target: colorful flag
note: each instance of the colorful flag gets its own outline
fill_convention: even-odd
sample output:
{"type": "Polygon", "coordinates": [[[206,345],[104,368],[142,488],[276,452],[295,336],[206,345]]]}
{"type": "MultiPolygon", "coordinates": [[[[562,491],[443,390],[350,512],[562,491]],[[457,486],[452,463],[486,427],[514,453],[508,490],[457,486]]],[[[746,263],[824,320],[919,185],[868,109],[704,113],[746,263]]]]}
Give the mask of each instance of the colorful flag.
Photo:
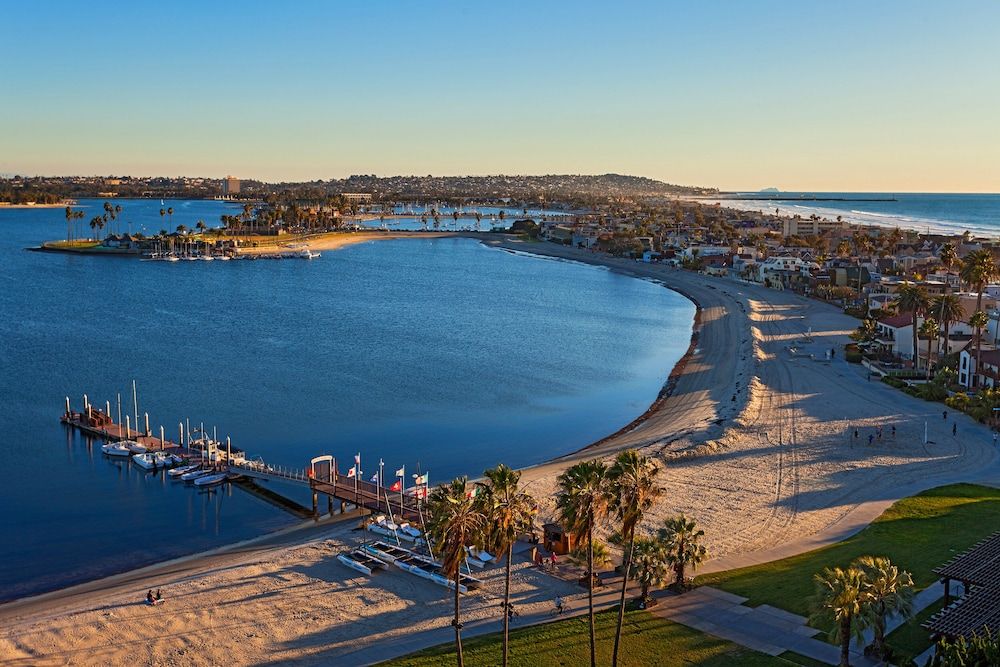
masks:
{"type": "Polygon", "coordinates": [[[374,474],[370,481],[374,483],[377,483],[379,480],[379,476],[377,472],[376,474],[374,474]]]}
{"type": "Polygon", "coordinates": [[[360,453],[359,453],[354,456],[355,464],[360,465],[360,453]]]}
{"type": "Polygon", "coordinates": [[[476,497],[479,493],[480,487],[476,486],[475,486],[471,489],[472,490],[467,492],[467,498],[471,499],[476,497]]]}
{"type": "Polygon", "coordinates": [[[356,476],[356,466],[353,466],[348,470],[347,477],[352,478],[356,476]]]}
{"type": "Polygon", "coordinates": [[[426,474],[420,475],[415,477],[415,485],[426,485],[428,482],[428,473],[424,473],[426,474]]]}
{"type": "Polygon", "coordinates": [[[396,469],[395,476],[398,477],[404,477],[405,475],[405,467],[404,467],[397,470],[396,469]]]}
{"type": "Polygon", "coordinates": [[[401,491],[402,489],[401,481],[397,480],[390,488],[391,491],[401,491]]]}

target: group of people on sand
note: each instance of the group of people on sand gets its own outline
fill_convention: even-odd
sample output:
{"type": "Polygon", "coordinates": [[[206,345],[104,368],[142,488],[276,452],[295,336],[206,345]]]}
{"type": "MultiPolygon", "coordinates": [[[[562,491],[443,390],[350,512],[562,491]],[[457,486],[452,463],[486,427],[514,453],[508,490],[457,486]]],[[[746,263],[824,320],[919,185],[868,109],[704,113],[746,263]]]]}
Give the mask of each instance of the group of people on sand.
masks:
{"type": "MultiPolygon", "coordinates": [[[[868,443],[870,447],[876,440],[881,442],[883,435],[883,426],[879,425],[874,428],[872,432],[868,434],[868,443]]],[[[895,440],[896,432],[896,428],[894,424],[890,424],[889,426],[891,437],[895,440]]],[[[854,440],[858,440],[860,436],[860,432],[858,428],[854,428],[853,435],[854,440]]]]}
{"type": "Polygon", "coordinates": [[[164,602],[164,600],[160,589],[156,589],[155,596],[151,589],[147,591],[146,602],[148,605],[155,606],[164,602]]]}

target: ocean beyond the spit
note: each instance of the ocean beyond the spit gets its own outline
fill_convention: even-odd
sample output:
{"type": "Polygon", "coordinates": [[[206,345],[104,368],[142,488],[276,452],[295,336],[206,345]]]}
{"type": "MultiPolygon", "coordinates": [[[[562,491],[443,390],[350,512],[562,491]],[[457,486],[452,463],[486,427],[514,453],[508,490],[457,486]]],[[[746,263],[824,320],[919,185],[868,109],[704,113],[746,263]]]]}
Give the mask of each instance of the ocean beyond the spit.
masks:
{"type": "MultiPolygon", "coordinates": [[[[360,451],[364,476],[370,479],[383,458],[387,477],[398,467],[429,473],[432,485],[462,474],[473,476],[500,462],[524,467],[579,448],[613,432],[645,411],[690,343],[694,305],[659,285],[585,265],[510,253],[464,238],[383,240],[323,252],[319,259],[245,262],[146,262],[135,259],[28,252],[25,248],[67,235],[62,208],[0,209],[0,383],[5,401],[0,416],[0,602],[254,537],[300,520],[235,486],[205,491],[103,456],[98,445],[59,424],[67,394],[79,410],[84,392],[97,407],[122,395],[123,414],[131,414],[131,380],[137,380],[140,414],[148,411],[154,432],[162,425],[174,441],[182,419],[232,438],[233,446],[275,465],[304,468],[316,454],[334,454],[343,473],[360,451]]],[[[240,207],[217,201],[166,201],[175,211],[170,222],[160,216],[160,200],[123,200],[123,224],[147,233],[205,220],[210,226],[240,207]]],[[[101,201],[83,200],[84,220],[101,213],[101,201]]],[[[308,494],[294,488],[274,487],[308,502],[308,494]]]]}

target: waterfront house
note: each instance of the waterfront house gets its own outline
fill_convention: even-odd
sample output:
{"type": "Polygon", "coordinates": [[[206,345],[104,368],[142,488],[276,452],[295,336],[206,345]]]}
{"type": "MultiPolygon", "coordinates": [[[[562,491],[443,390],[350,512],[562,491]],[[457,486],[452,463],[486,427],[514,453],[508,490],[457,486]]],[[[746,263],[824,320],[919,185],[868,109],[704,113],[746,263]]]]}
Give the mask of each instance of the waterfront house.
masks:
{"type": "Polygon", "coordinates": [[[914,354],[912,338],[913,333],[911,312],[883,315],[876,320],[877,337],[875,341],[882,351],[890,353],[895,356],[912,359],[914,354]]]}
{"type": "Polygon", "coordinates": [[[1000,385],[1000,351],[984,342],[981,361],[977,370],[975,362],[975,341],[970,341],[960,353],[959,362],[958,381],[961,386],[972,389],[982,387],[995,388],[1000,385]]]}

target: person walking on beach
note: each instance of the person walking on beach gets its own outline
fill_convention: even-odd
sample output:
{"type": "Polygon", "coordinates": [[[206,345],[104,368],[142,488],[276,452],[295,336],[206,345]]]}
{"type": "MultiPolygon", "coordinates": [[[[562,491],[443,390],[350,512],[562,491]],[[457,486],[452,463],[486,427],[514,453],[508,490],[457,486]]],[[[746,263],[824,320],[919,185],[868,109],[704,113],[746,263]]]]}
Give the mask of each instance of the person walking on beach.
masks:
{"type": "Polygon", "coordinates": [[[954,437],[955,436],[957,435],[957,422],[955,423],[953,423],[952,433],[954,437]]]}
{"type": "Polygon", "coordinates": [[[859,437],[859,432],[857,428],[855,428],[854,431],[854,438],[856,441],[859,437]]]}
{"type": "Polygon", "coordinates": [[[868,443],[870,447],[873,444],[874,436],[873,434],[869,434],[868,439],[868,443]]]}
{"type": "Polygon", "coordinates": [[[882,428],[883,427],[880,426],[876,427],[876,432],[877,440],[881,442],[882,436],[882,428]]]}
{"type": "Polygon", "coordinates": [[[896,433],[896,428],[894,424],[891,427],[891,434],[893,438],[894,439],[895,439],[896,433]]]}
{"type": "Polygon", "coordinates": [[[943,420],[947,421],[948,414],[947,410],[944,410],[943,413],[943,420]]]}

